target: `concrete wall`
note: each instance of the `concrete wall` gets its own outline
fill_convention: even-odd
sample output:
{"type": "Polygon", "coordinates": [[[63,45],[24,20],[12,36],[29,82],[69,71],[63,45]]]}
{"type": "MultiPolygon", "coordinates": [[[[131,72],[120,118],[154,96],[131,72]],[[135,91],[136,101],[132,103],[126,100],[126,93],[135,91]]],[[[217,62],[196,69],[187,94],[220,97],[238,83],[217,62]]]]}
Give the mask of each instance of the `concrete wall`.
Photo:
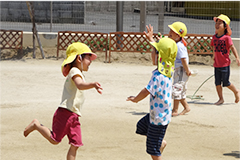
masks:
{"type": "MultiPolygon", "coordinates": [[[[37,32],[39,33],[39,37],[42,45],[44,47],[57,47],[57,33],[41,32],[37,32]]],[[[33,45],[32,38],[32,32],[24,32],[23,35],[23,47],[31,46],[33,45]]],[[[240,38],[232,38],[235,48],[236,47],[239,56],[240,58],[240,38]]],[[[36,45],[37,46],[38,46],[37,39],[35,43],[36,45]]]]}
{"type": "MultiPolygon", "coordinates": [[[[86,11],[97,12],[116,12],[116,1],[52,1],[52,11],[53,23],[76,23],[83,24],[84,22],[86,11]]],[[[1,17],[1,21],[20,22],[31,22],[29,12],[27,6],[26,1],[2,1],[0,4],[1,17]]],[[[51,1],[33,1],[33,3],[35,14],[35,18],[37,23],[50,23],[51,13],[51,1]]],[[[140,8],[140,3],[137,1],[124,1],[123,4],[124,5],[123,12],[133,12],[135,8],[140,8]]],[[[156,1],[146,1],[146,10],[150,12],[157,12],[159,3],[156,1]]]]}
{"type": "MultiPolygon", "coordinates": [[[[107,12],[115,12],[116,10],[116,1],[86,1],[85,3],[86,11],[107,12]]],[[[123,11],[126,12],[133,12],[134,10],[134,8],[140,8],[140,4],[139,1],[123,1],[123,11]]],[[[156,12],[158,11],[158,7],[159,3],[156,1],[146,1],[146,10],[150,12],[156,12]]]]}
{"type": "MultiPolygon", "coordinates": [[[[53,1],[52,4],[52,13],[53,23],[77,23],[82,24],[84,23],[85,15],[85,11],[84,9],[85,5],[83,1],[53,1]]],[[[20,22],[31,22],[31,21],[26,1],[2,1],[0,3],[1,17],[1,21],[20,22]]],[[[43,1],[33,1],[33,4],[35,16],[35,21],[38,23],[50,23],[51,13],[51,2],[43,1]]]]}
{"type": "MultiPolygon", "coordinates": [[[[57,33],[42,32],[38,32],[39,37],[42,45],[42,47],[57,47],[57,33]]],[[[23,47],[32,46],[33,46],[33,39],[32,32],[24,32],[23,35],[23,47]]],[[[38,46],[37,38],[35,42],[36,46],[38,46]]]]}

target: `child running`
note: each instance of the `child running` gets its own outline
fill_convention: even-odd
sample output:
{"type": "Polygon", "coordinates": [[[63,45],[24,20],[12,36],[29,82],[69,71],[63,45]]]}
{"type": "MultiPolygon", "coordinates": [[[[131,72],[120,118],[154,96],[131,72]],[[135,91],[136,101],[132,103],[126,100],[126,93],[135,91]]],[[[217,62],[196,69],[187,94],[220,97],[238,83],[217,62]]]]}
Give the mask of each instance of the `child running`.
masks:
{"type": "Polygon", "coordinates": [[[184,115],[185,114],[190,111],[190,108],[186,100],[187,83],[188,79],[191,74],[191,72],[188,65],[189,63],[189,59],[187,50],[186,45],[187,45],[184,39],[184,37],[187,33],[187,28],[185,24],[181,22],[175,22],[167,27],[171,28],[170,29],[168,37],[172,39],[176,42],[178,49],[177,55],[175,63],[174,79],[173,88],[173,95],[174,103],[173,107],[172,116],[184,115]],[[181,103],[184,108],[183,112],[178,113],[179,103],[181,103]]]}
{"type": "Polygon", "coordinates": [[[62,66],[62,72],[66,79],[64,86],[62,97],[62,100],[60,104],[53,117],[52,131],[46,127],[41,124],[36,118],[25,128],[24,133],[25,138],[32,132],[36,130],[45,138],[52,144],[57,144],[61,142],[62,138],[66,135],[68,136],[70,146],[69,150],[67,154],[67,160],[75,160],[78,148],[83,145],[82,140],[80,124],[79,119],[79,115],[81,118],[81,109],[83,105],[84,99],[84,94],[83,90],[94,88],[96,89],[98,93],[102,94],[102,87],[98,82],[90,83],[85,82],[83,71],[88,71],[90,65],[92,61],[97,58],[97,55],[92,52],[87,45],[79,42],[75,42],[68,46],[66,52],[67,58],[63,61],[62,66]]]}
{"type": "Polygon", "coordinates": [[[162,38],[157,42],[154,41],[153,36],[153,28],[150,24],[147,28],[148,33],[144,32],[147,38],[150,42],[150,44],[154,46],[151,56],[153,65],[157,65],[157,69],[153,70],[151,79],[146,87],[141,90],[137,96],[129,96],[126,101],[131,101],[136,103],[140,101],[146,97],[150,94],[150,112],[138,121],[137,126],[136,133],[138,134],[147,136],[146,144],[147,148],[146,150],[148,154],[150,154],[153,160],[162,160],[161,155],[166,145],[166,141],[163,140],[167,127],[171,120],[171,106],[172,84],[172,80],[171,78],[173,74],[174,70],[174,63],[177,53],[177,47],[176,42],[169,38],[162,38]]]}
{"type": "Polygon", "coordinates": [[[230,19],[225,15],[222,14],[217,17],[214,17],[215,24],[216,34],[212,37],[211,46],[214,46],[214,70],[216,90],[218,95],[219,99],[215,104],[216,105],[220,105],[224,103],[224,100],[222,91],[222,87],[227,87],[234,93],[235,97],[235,103],[239,103],[239,91],[233,84],[229,82],[230,70],[230,65],[231,61],[229,57],[230,49],[233,53],[236,59],[238,66],[240,66],[240,62],[238,54],[230,36],[231,36],[232,32],[229,26],[230,24],[230,19]]]}

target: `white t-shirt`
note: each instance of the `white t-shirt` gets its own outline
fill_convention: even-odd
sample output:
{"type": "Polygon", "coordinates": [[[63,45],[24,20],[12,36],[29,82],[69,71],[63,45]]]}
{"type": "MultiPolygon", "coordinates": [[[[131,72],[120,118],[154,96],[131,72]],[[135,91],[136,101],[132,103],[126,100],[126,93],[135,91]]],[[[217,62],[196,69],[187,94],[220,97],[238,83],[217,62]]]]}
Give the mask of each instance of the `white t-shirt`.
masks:
{"type": "Polygon", "coordinates": [[[187,64],[189,64],[189,58],[188,54],[187,49],[182,42],[183,41],[179,41],[177,44],[178,50],[175,62],[175,68],[180,68],[178,67],[183,66],[181,60],[181,58],[186,58],[187,64]]]}
{"type": "Polygon", "coordinates": [[[172,97],[172,79],[162,74],[161,74],[157,69],[152,72],[152,75],[151,79],[148,84],[145,88],[150,92],[150,123],[156,125],[167,125],[171,120],[171,116],[172,110],[171,105],[172,97]]]}
{"type": "Polygon", "coordinates": [[[73,80],[72,81],[72,77],[79,74],[85,83],[85,79],[82,73],[78,68],[74,67],[70,69],[70,71],[65,82],[62,96],[62,100],[59,106],[59,107],[66,108],[71,111],[81,116],[81,112],[80,112],[84,102],[85,98],[84,99],[84,94],[83,90],[79,90],[76,86],[73,80]]]}

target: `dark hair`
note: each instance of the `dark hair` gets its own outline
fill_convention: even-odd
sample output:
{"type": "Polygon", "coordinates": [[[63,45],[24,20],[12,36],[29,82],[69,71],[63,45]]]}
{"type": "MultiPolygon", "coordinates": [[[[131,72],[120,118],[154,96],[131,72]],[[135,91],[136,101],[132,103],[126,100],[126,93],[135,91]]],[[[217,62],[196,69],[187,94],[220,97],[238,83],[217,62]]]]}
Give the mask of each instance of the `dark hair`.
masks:
{"type": "Polygon", "coordinates": [[[227,28],[225,21],[223,21],[224,27],[225,29],[224,33],[227,34],[228,33],[227,28]]]}
{"type": "Polygon", "coordinates": [[[83,60],[87,54],[81,54],[81,55],[77,55],[73,62],[71,63],[74,63],[79,56],[81,57],[81,60],[83,60]]]}
{"type": "Polygon", "coordinates": [[[81,56],[83,60],[87,54],[81,54],[80,56],[81,56]]]}
{"type": "MultiPolygon", "coordinates": [[[[83,60],[85,58],[86,54],[80,54],[82,55],[77,55],[75,59],[70,63],[69,64],[71,67],[72,69],[73,65],[79,56],[81,56],[81,60],[83,60]]],[[[67,63],[66,65],[68,65],[67,63]]]]}

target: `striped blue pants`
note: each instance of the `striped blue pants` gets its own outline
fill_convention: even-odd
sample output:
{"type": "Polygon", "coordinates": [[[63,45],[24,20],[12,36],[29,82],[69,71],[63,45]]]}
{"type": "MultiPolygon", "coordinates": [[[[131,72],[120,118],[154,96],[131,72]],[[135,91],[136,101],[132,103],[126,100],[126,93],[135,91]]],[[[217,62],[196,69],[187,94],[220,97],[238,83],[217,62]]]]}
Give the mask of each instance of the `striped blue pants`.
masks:
{"type": "Polygon", "coordinates": [[[162,143],[162,141],[165,135],[166,130],[168,125],[163,126],[161,125],[156,125],[150,124],[149,113],[148,114],[143,117],[143,118],[138,121],[137,126],[136,133],[138,134],[147,136],[146,145],[146,150],[148,154],[155,156],[161,156],[160,148],[162,143]]]}

